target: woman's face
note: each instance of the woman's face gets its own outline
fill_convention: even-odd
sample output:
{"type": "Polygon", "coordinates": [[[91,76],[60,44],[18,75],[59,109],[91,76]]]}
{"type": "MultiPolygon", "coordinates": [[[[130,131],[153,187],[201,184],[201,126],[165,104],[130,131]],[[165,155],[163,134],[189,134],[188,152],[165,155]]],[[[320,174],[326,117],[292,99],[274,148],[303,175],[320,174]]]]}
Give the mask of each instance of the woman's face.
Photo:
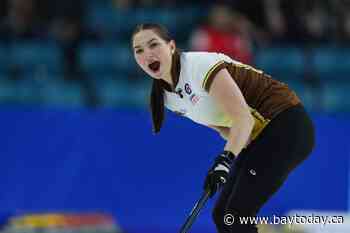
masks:
{"type": "Polygon", "coordinates": [[[153,78],[158,79],[164,79],[164,77],[169,76],[171,68],[172,60],[172,55],[175,50],[175,45],[174,41],[167,42],[160,37],[152,29],[146,29],[148,30],[143,30],[135,34],[133,38],[133,46],[134,56],[137,63],[145,72],[153,78]]]}

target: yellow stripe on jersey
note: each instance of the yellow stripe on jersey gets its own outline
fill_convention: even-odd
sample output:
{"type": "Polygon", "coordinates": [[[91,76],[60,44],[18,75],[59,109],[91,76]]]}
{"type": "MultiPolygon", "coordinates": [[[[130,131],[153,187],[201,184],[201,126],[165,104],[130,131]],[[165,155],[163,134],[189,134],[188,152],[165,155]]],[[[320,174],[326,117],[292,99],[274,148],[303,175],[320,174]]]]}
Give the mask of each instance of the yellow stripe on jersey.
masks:
{"type": "Polygon", "coordinates": [[[202,87],[205,88],[207,82],[209,77],[210,77],[213,71],[219,66],[225,62],[223,61],[219,61],[219,62],[215,64],[215,65],[210,68],[210,69],[206,74],[204,79],[202,83],[202,87]]]}
{"type": "MultiPolygon", "coordinates": [[[[254,118],[254,126],[251,133],[249,142],[255,140],[258,136],[268,124],[270,121],[270,119],[264,118],[256,109],[249,107],[251,113],[254,118]]],[[[227,127],[231,128],[234,123],[231,117],[230,117],[226,114],[221,112],[221,114],[219,114],[215,117],[216,121],[216,124],[214,125],[220,126],[227,127]]]]}
{"type": "Polygon", "coordinates": [[[235,65],[235,66],[246,69],[246,70],[250,70],[254,72],[259,74],[263,74],[263,71],[255,68],[249,65],[242,63],[237,63],[233,65],[235,65]]]}
{"type": "Polygon", "coordinates": [[[250,108],[251,113],[254,118],[255,122],[252,132],[250,137],[251,141],[255,140],[257,137],[267,125],[270,121],[270,120],[263,117],[256,109],[252,108],[250,108]]]}

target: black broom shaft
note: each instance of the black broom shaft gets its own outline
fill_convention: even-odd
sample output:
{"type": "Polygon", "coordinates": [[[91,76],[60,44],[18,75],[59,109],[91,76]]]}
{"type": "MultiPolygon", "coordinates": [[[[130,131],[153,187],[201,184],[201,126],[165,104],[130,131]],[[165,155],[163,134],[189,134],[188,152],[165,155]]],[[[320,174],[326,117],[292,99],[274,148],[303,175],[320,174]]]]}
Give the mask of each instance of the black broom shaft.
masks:
{"type": "Polygon", "coordinates": [[[210,196],[210,191],[208,190],[206,190],[202,195],[195,205],[186,221],[183,225],[180,231],[180,233],[187,233],[190,228],[201,210],[202,209],[209,198],[210,196]]]}

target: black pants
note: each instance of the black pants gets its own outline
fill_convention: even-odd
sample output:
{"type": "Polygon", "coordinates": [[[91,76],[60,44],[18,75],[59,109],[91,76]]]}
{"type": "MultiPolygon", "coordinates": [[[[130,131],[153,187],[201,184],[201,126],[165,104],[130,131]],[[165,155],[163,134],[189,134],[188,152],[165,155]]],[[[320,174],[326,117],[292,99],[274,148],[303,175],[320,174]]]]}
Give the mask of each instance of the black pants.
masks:
{"type": "Polygon", "coordinates": [[[282,185],[291,171],[307,158],[314,146],[314,127],[308,115],[302,105],[297,105],[284,111],[274,118],[257,138],[245,149],[240,153],[233,166],[229,181],[225,184],[213,211],[213,218],[219,233],[226,233],[230,232],[239,233],[258,233],[256,225],[246,224],[240,224],[238,220],[239,216],[256,216],[259,210],[282,185]],[[232,226],[225,225],[224,221],[224,217],[228,213],[234,215],[236,220],[232,226]]]}

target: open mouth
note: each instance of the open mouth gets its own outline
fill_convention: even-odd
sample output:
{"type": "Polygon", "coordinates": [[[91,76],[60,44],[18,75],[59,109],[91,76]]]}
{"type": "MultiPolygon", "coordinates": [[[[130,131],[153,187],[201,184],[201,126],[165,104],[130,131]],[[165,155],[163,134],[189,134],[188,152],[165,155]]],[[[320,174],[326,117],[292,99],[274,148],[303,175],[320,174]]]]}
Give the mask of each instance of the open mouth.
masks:
{"type": "Polygon", "coordinates": [[[159,71],[160,67],[160,62],[159,61],[155,61],[151,63],[147,66],[152,70],[152,71],[156,73],[157,72],[159,71]]]}

